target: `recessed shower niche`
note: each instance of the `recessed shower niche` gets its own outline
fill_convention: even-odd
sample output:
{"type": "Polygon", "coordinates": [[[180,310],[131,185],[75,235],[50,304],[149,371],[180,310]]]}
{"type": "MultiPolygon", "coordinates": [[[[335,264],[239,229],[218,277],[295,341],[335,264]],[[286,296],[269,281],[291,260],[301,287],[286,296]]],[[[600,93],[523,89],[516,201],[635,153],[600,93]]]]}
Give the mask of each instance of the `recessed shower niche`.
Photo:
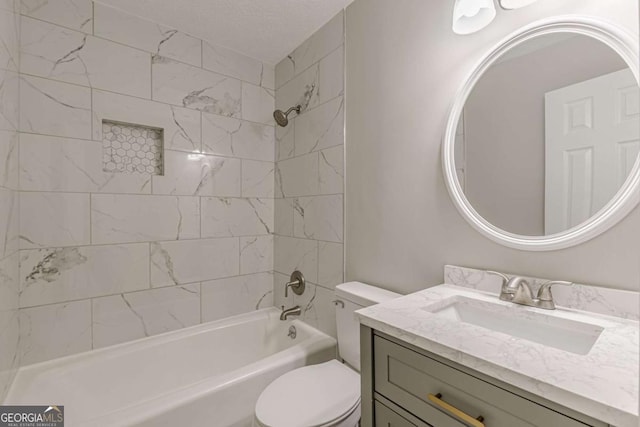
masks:
{"type": "Polygon", "coordinates": [[[110,172],[137,173],[156,175],[164,175],[163,139],[164,135],[163,129],[142,125],[106,120],[102,120],[103,158],[103,171],[110,172]]]}

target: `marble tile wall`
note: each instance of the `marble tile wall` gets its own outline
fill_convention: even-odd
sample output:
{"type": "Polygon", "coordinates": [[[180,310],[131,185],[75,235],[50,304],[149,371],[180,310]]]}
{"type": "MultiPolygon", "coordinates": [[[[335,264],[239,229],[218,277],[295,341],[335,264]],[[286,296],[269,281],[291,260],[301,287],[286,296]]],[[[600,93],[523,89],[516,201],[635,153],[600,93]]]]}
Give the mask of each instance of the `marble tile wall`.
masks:
{"type": "MultiPolygon", "coordinates": [[[[21,29],[3,15],[0,77],[4,83],[0,92],[0,199],[0,295],[11,293],[12,306],[0,313],[1,339],[17,341],[16,305],[20,305],[20,353],[23,365],[127,341],[273,305],[275,133],[271,114],[275,104],[275,67],[183,33],[87,0],[20,0],[21,29]],[[102,167],[103,119],[164,129],[164,174],[110,172],[102,167]],[[12,201],[20,178],[20,232],[14,223],[19,214],[12,201]],[[22,143],[18,167],[16,128],[20,127],[22,143]],[[15,108],[19,82],[21,107],[19,116],[15,108]]],[[[298,219],[296,226],[300,233],[337,239],[342,232],[324,221],[306,225],[298,219]]],[[[303,199],[298,201],[317,216],[342,202],[333,195],[325,200],[303,199]]],[[[1,369],[9,365],[7,345],[0,343],[1,369]]]]}
{"type": "Polygon", "coordinates": [[[0,403],[3,400],[19,365],[19,280],[18,276],[19,264],[18,238],[19,232],[19,192],[18,181],[19,161],[19,50],[20,16],[15,2],[11,0],[0,1],[0,403]]]}
{"type": "Polygon", "coordinates": [[[301,114],[291,120],[286,128],[276,127],[276,140],[274,250],[274,289],[275,305],[290,307],[298,303],[303,309],[302,317],[306,322],[336,337],[335,312],[332,302],[335,285],[343,282],[344,274],[343,252],[344,232],[344,77],[344,13],[341,12],[276,66],[276,107],[285,110],[297,104],[302,106],[301,114]],[[284,286],[293,270],[299,269],[304,275],[309,285],[302,296],[290,295],[285,301],[284,286]]]}

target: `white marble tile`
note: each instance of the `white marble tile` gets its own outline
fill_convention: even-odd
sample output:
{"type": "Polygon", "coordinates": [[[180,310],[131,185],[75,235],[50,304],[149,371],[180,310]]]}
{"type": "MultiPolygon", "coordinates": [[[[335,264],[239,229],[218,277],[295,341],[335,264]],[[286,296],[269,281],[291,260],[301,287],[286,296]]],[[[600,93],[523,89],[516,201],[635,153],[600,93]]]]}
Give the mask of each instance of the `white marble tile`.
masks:
{"type": "Polygon", "coordinates": [[[19,12],[19,9],[18,0],[0,0],[0,9],[12,12],[19,12]]]}
{"type": "Polygon", "coordinates": [[[239,80],[178,62],[159,56],[155,56],[152,61],[153,83],[153,99],[159,101],[224,116],[241,118],[241,85],[239,80]]]}
{"type": "Polygon", "coordinates": [[[248,160],[242,160],[242,197],[274,198],[274,163],[248,160]]]}
{"type": "Polygon", "coordinates": [[[24,250],[20,252],[20,276],[21,282],[20,305],[25,307],[69,301],[133,291],[149,288],[149,253],[147,244],[93,246],[24,250]]]}
{"type": "Polygon", "coordinates": [[[294,199],[288,198],[275,199],[275,234],[285,236],[293,237],[293,203],[294,199]]]}
{"type": "Polygon", "coordinates": [[[284,58],[276,65],[275,70],[275,83],[276,89],[278,89],[291,80],[295,75],[295,65],[292,57],[293,56],[289,55],[284,58]]]}
{"type": "Polygon", "coordinates": [[[295,155],[297,156],[339,145],[344,144],[344,97],[338,97],[315,108],[306,112],[296,119],[295,134],[295,155]]]}
{"type": "Polygon", "coordinates": [[[208,322],[256,310],[273,306],[273,275],[268,273],[255,274],[211,281],[202,283],[202,322],[208,322]]]}
{"type": "Polygon", "coordinates": [[[108,195],[92,194],[91,199],[91,216],[92,242],[96,244],[137,242],[146,241],[193,239],[200,237],[200,201],[198,197],[178,196],[162,196],[108,195]]]}
{"type": "Polygon", "coordinates": [[[19,38],[20,16],[10,11],[0,10],[0,69],[9,70],[17,72],[18,71],[19,49],[19,38]]]}
{"type": "Polygon", "coordinates": [[[164,176],[157,175],[153,176],[153,194],[217,196],[233,197],[241,195],[241,160],[237,159],[200,154],[171,151],[166,150],[164,154],[164,176]]]}
{"type": "Polygon", "coordinates": [[[269,64],[263,64],[261,79],[259,85],[263,87],[271,90],[275,90],[275,67],[269,64]]]}
{"type": "Polygon", "coordinates": [[[22,365],[26,365],[68,355],[90,350],[92,348],[91,341],[91,300],[73,302],[21,309],[19,313],[20,329],[20,359],[22,365]]]}
{"type": "MultiPolygon", "coordinates": [[[[19,308],[19,252],[14,252],[14,253],[0,260],[0,312],[4,312],[16,310],[19,308]]],[[[2,325],[0,325],[0,330],[2,330],[2,325]]]]}
{"type": "Polygon", "coordinates": [[[329,195],[327,196],[301,197],[294,200],[294,237],[337,242],[343,242],[343,195],[329,195]]]}
{"type": "Polygon", "coordinates": [[[20,338],[18,309],[9,311],[0,311],[0,398],[3,401],[12,383],[19,366],[19,346],[20,338]]]}
{"type": "Polygon", "coordinates": [[[19,230],[20,224],[19,205],[19,193],[15,191],[4,188],[0,188],[0,259],[1,259],[15,252],[19,249],[19,230]]]}
{"type": "Polygon", "coordinates": [[[274,161],[274,128],[270,126],[211,114],[202,113],[202,128],[203,152],[219,155],[257,160],[274,161]]]}
{"type": "Polygon", "coordinates": [[[240,274],[247,274],[273,271],[273,250],[274,243],[273,236],[254,236],[250,237],[240,237],[240,274]]]}
{"type": "Polygon", "coordinates": [[[275,93],[273,90],[243,82],[242,83],[242,119],[269,125],[274,125],[273,113],[275,108],[275,93]]]}
{"type": "Polygon", "coordinates": [[[323,286],[329,289],[334,289],[336,285],[340,284],[344,282],[344,260],[343,245],[338,243],[324,242],[319,242],[318,253],[318,283],[323,286]]]}
{"type": "Polygon", "coordinates": [[[332,301],[335,299],[333,291],[324,288],[312,283],[307,283],[305,291],[302,295],[294,295],[294,304],[300,305],[302,312],[300,318],[306,323],[334,337],[337,337],[336,322],[335,307],[332,301]]]}
{"type": "Polygon", "coordinates": [[[17,73],[15,72],[0,69],[0,129],[14,131],[19,129],[19,93],[20,81],[17,73]]]}
{"type": "Polygon", "coordinates": [[[276,151],[276,160],[278,161],[291,158],[295,156],[295,126],[296,120],[292,119],[286,127],[276,126],[275,129],[276,151]]]}
{"type": "Polygon", "coordinates": [[[238,238],[223,238],[219,239],[203,239],[167,242],[151,242],[151,283],[153,287],[176,285],[198,282],[220,278],[234,276],[239,274],[239,262],[240,252],[238,238]]]}
{"type": "Polygon", "coordinates": [[[230,76],[255,85],[261,85],[263,78],[263,64],[258,60],[244,55],[232,50],[203,41],[203,51],[202,64],[203,68],[210,70],[223,75],[230,76]]]}
{"type": "Polygon", "coordinates": [[[278,162],[275,169],[276,181],[276,197],[310,196],[318,194],[319,189],[318,180],[318,170],[319,164],[317,152],[306,155],[278,162]]]}
{"type": "Polygon", "coordinates": [[[17,132],[9,131],[0,131],[0,187],[18,190],[19,168],[19,135],[17,132]]]}
{"type": "Polygon", "coordinates": [[[90,34],[93,30],[93,2],[90,0],[21,0],[21,14],[90,34]]]}
{"type": "Polygon", "coordinates": [[[293,297],[294,293],[289,291],[287,299],[284,295],[285,291],[285,285],[290,279],[290,275],[287,275],[276,272],[274,272],[273,289],[273,306],[279,309],[285,308],[289,308],[294,306],[293,297]]]}
{"type": "MultiPolygon", "coordinates": [[[[344,27],[343,20],[344,13],[341,11],[320,29],[298,47],[286,58],[293,67],[293,76],[289,72],[286,76],[293,77],[306,69],[326,56],[344,43],[344,27]]],[[[287,68],[284,68],[283,70],[286,74],[287,68]]]]}
{"type": "Polygon", "coordinates": [[[274,236],[274,267],[275,271],[288,275],[297,270],[301,271],[308,281],[313,282],[317,282],[318,256],[318,242],[313,240],[302,239],[279,236],[274,236]]]}
{"type": "Polygon", "coordinates": [[[102,144],[92,141],[54,137],[31,134],[22,134],[20,138],[21,163],[20,168],[21,189],[29,191],[56,191],[122,193],[150,193],[151,187],[151,177],[145,174],[111,173],[103,171],[103,159],[102,144]]]}
{"type": "Polygon", "coordinates": [[[303,112],[316,106],[319,104],[320,94],[322,90],[320,84],[319,65],[314,65],[278,89],[277,88],[275,108],[281,109],[285,111],[289,108],[296,105],[301,105],[303,112]]]}
{"type": "Polygon", "coordinates": [[[151,55],[142,51],[34,19],[24,17],[21,24],[21,47],[20,60],[21,72],[47,78],[150,99],[151,91],[151,55]]]}
{"type": "Polygon", "coordinates": [[[178,287],[169,287],[93,299],[93,347],[98,348],[162,333],[198,324],[200,320],[200,284],[178,287]]]}
{"type": "Polygon", "coordinates": [[[340,145],[329,149],[323,150],[319,153],[319,189],[319,194],[340,194],[344,193],[344,146],[340,145]]]}
{"type": "Polygon", "coordinates": [[[199,67],[202,61],[201,47],[201,40],[178,31],[101,4],[95,3],[95,10],[94,35],[140,49],[151,53],[155,55],[159,55],[199,67]]]}
{"type": "Polygon", "coordinates": [[[89,194],[71,193],[53,193],[23,192],[20,196],[20,244],[23,249],[46,247],[54,247],[86,245],[90,243],[90,207],[89,194]]]}
{"type": "Polygon", "coordinates": [[[318,102],[321,104],[339,96],[344,95],[344,48],[341,47],[320,61],[319,66],[319,72],[320,76],[319,83],[320,89],[318,102]]]}
{"type": "Polygon", "coordinates": [[[201,152],[201,121],[199,112],[184,108],[113,93],[94,90],[92,99],[93,109],[93,140],[102,141],[102,123],[103,119],[160,128],[164,129],[164,148],[194,152],[201,152]]]}
{"type": "Polygon", "coordinates": [[[23,76],[20,85],[20,129],[24,132],[45,134],[59,136],[86,139],[91,139],[91,90],[87,88],[40,78],[23,76]]]}
{"type": "Polygon", "coordinates": [[[270,234],[273,232],[274,212],[273,199],[239,198],[230,198],[211,197],[202,199],[202,237],[216,237],[249,236],[270,234]]]}

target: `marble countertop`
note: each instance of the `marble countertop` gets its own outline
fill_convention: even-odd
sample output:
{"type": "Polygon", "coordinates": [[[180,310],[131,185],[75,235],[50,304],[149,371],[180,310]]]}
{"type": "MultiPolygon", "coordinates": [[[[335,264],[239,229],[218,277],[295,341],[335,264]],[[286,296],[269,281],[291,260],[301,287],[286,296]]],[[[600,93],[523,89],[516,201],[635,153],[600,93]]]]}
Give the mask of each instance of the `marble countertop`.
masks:
{"type": "Polygon", "coordinates": [[[543,310],[500,301],[497,295],[452,285],[441,285],[357,311],[361,323],[418,347],[592,417],[617,427],[638,427],[639,350],[640,342],[638,321],[560,307],[555,310],[543,310]],[[587,355],[575,354],[470,324],[448,319],[425,310],[452,296],[461,296],[501,305],[511,310],[520,310],[524,316],[536,313],[600,326],[604,329],[587,355]]]}

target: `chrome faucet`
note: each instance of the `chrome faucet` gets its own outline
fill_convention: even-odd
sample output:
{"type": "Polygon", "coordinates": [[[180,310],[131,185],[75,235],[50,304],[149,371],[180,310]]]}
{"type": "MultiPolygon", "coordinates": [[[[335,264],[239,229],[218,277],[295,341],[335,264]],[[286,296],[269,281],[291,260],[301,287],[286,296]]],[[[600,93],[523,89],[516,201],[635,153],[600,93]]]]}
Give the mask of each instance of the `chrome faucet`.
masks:
{"type": "Polygon", "coordinates": [[[288,316],[294,315],[298,315],[298,317],[301,313],[301,308],[300,306],[296,306],[285,310],[283,305],[282,307],[282,311],[280,316],[280,320],[282,321],[287,320],[288,316]]]}
{"type": "Polygon", "coordinates": [[[539,308],[551,310],[556,309],[551,290],[552,285],[559,285],[572,286],[573,282],[561,281],[550,281],[542,284],[538,290],[536,298],[534,298],[531,288],[528,282],[525,278],[518,276],[514,276],[510,278],[501,273],[493,271],[487,271],[488,274],[497,275],[502,279],[501,291],[499,296],[500,300],[512,302],[518,304],[539,308]]]}

